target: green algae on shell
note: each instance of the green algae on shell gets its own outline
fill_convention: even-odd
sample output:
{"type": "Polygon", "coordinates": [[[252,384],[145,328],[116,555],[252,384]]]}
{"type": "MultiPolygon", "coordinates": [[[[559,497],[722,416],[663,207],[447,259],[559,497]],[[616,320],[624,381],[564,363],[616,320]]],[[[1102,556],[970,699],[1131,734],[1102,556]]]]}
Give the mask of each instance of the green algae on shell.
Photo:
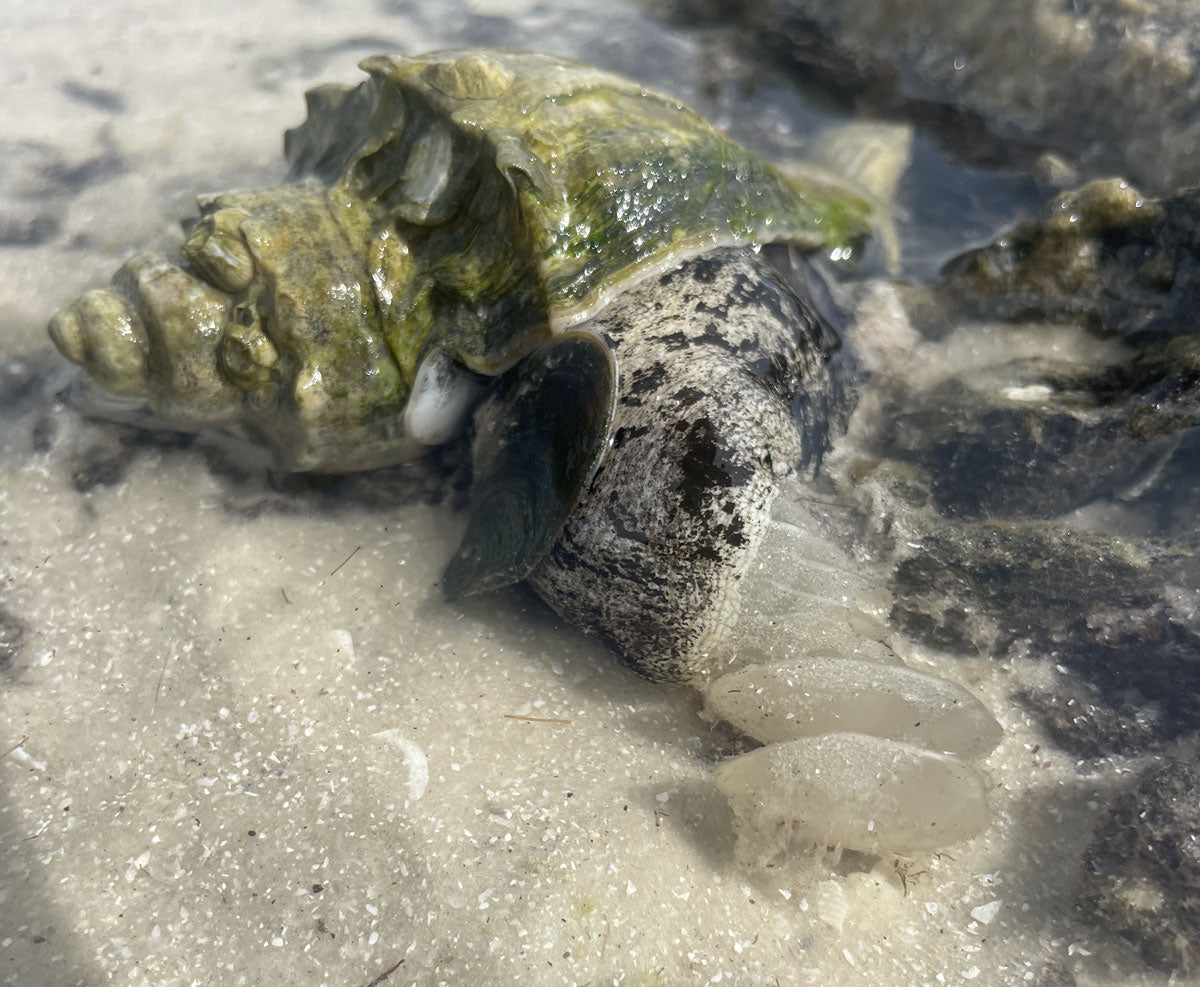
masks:
{"type": "Polygon", "coordinates": [[[269,447],[281,469],[332,472],[376,467],[411,457],[463,429],[479,376],[504,373],[566,328],[585,320],[631,284],[720,245],[784,241],[806,248],[849,248],[867,234],[865,202],[822,181],[797,183],[677,102],[615,75],[543,55],[464,49],[421,57],[377,56],[362,63],[371,77],[357,87],[323,86],[308,93],[308,120],[285,138],[291,173],[283,186],[200,197],[201,214],[182,249],[185,267],[145,254],[117,274],[115,287],[91,293],[53,319],[50,332],[63,354],[85,367],[104,391],[142,402],[151,419],[174,428],[238,428],[269,447]],[[446,420],[431,423],[428,403],[413,413],[422,366],[432,363],[446,387],[431,399],[446,420]]]}
{"type": "MultiPolygon", "coordinates": [[[[333,189],[366,202],[379,235],[400,233],[429,280],[406,287],[425,296],[445,290],[463,297],[502,301],[507,313],[518,301],[525,319],[559,328],[585,320],[625,285],[716,246],[783,240],[806,248],[850,246],[868,233],[866,203],[844,190],[814,182],[804,186],[717,130],[680,102],[610,73],[538,54],[496,51],[452,51],[418,58],[379,55],[361,63],[372,78],[354,90],[327,86],[310,97],[310,120],[288,135],[286,147],[295,178],[310,173],[333,181],[333,189]]],[[[490,373],[510,360],[485,310],[474,327],[441,327],[461,340],[461,357],[475,369],[490,373]]]]}

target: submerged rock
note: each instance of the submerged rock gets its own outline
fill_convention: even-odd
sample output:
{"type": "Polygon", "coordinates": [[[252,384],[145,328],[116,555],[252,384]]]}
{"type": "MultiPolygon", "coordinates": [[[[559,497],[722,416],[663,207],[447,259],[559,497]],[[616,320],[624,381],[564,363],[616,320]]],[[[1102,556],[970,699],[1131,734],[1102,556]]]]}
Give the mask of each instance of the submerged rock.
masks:
{"type": "Polygon", "coordinates": [[[1189,189],[1161,198],[1151,198],[1120,178],[1093,182],[1056,196],[1040,214],[1023,220],[988,245],[951,260],[943,269],[943,293],[969,310],[986,311],[990,317],[1063,320],[1082,323],[1102,334],[1113,334],[1133,342],[1195,331],[1194,313],[1200,294],[1200,190],[1189,189]]]}
{"type": "Polygon", "coordinates": [[[951,378],[913,398],[911,404],[899,410],[889,427],[889,440],[896,455],[925,470],[932,499],[946,516],[963,519],[1048,519],[1135,485],[1174,450],[1173,437],[1138,432],[1145,418],[1165,418],[1162,405],[1135,393],[1120,393],[1107,405],[1099,393],[1120,370],[1089,376],[1044,362],[1009,366],[995,375],[973,371],[951,378]]]}
{"type": "Polygon", "coordinates": [[[1165,740],[1200,728],[1200,615],[1195,600],[1200,564],[1194,555],[1128,539],[1076,533],[1061,525],[946,524],[928,531],[904,553],[893,574],[894,620],[909,635],[949,651],[973,650],[990,657],[1032,655],[1069,668],[1100,691],[1095,704],[1118,710],[1142,710],[1151,702],[1163,711],[1161,717],[1150,715],[1137,733],[1165,740]]]}
{"type": "Polygon", "coordinates": [[[1200,473],[1200,334],[1194,315],[1200,284],[1200,200],[1192,190],[1153,200],[1119,180],[1095,182],[1057,197],[1044,211],[947,264],[934,289],[892,289],[912,314],[874,302],[860,311],[852,341],[875,349],[864,361],[882,386],[864,446],[873,457],[853,465],[847,476],[875,540],[894,559],[892,620],[902,629],[932,647],[1002,658],[1031,657],[1064,670],[1053,681],[1019,687],[1017,696],[1062,747],[1084,758],[1143,751],[1200,728],[1200,564],[1195,520],[1200,473]],[[898,325],[889,339],[880,328],[888,311],[898,325]]]}
{"type": "Polygon", "coordinates": [[[1200,180],[1200,162],[1195,153],[1200,131],[1194,110],[1200,97],[1200,29],[1188,0],[1130,3],[1113,0],[1066,4],[1056,0],[1029,0],[1008,4],[961,3],[956,0],[920,0],[903,4],[881,4],[867,0],[767,0],[737,8],[737,14],[708,0],[660,0],[652,5],[688,22],[731,21],[760,49],[836,98],[922,121],[966,156],[1003,159],[1019,140],[1050,145],[1082,157],[1093,173],[1118,171],[1161,191],[1200,180]]]}
{"type": "Polygon", "coordinates": [[[1054,669],[1055,681],[1047,688],[1021,687],[1012,697],[1036,718],[1053,742],[1076,758],[1093,759],[1117,755],[1128,756],[1158,749],[1163,745],[1163,709],[1158,703],[1137,702],[1136,696],[1104,696],[1096,686],[1083,682],[1078,674],[1060,672],[1054,669]]]}
{"type": "Polygon", "coordinates": [[[1118,497],[1132,504],[1147,499],[1146,520],[1164,531],[1192,529],[1188,517],[1174,518],[1157,503],[1155,491],[1169,484],[1185,495],[1199,478],[1191,449],[1200,419],[1200,334],[1147,343],[1139,352],[1126,347],[1121,362],[1081,364],[1053,358],[1019,359],[999,366],[961,370],[903,398],[886,424],[882,441],[889,453],[924,470],[931,495],[944,515],[967,519],[1050,519],[1105,497],[1118,497]]]}
{"type": "Polygon", "coordinates": [[[1164,758],[1142,772],[1134,788],[1119,797],[1096,825],[1093,841],[1084,855],[1083,884],[1079,903],[1086,916],[1134,942],[1148,962],[1168,969],[1193,971],[1200,962],[1200,804],[1195,796],[1200,787],[1200,763],[1192,756],[1164,758]]]}
{"type": "Polygon", "coordinates": [[[1081,757],[1148,750],[1200,728],[1200,574],[1195,515],[1200,414],[1200,338],[1180,307],[1173,321],[1148,328],[1168,307],[1125,297],[1118,324],[1085,320],[1067,292],[1092,301],[1154,252],[1141,246],[1124,253],[1103,238],[1132,223],[1176,263],[1172,292],[1188,293],[1192,265],[1183,243],[1185,196],[1134,206],[1120,182],[1074,197],[1093,210],[1072,222],[1059,206],[953,265],[940,308],[919,291],[891,291],[891,299],[917,299],[913,311],[935,331],[919,333],[900,306],[868,298],[850,336],[879,386],[869,419],[861,415],[854,429],[862,458],[845,466],[846,490],[859,501],[869,545],[892,560],[893,623],[937,650],[1040,660],[1065,674],[1018,688],[1017,699],[1041,720],[1054,741],[1081,757]],[[1005,298],[1044,298],[1041,309],[1003,308],[1005,298]],[[1045,321],[1053,305],[1059,318],[1076,326],[1045,321]]]}

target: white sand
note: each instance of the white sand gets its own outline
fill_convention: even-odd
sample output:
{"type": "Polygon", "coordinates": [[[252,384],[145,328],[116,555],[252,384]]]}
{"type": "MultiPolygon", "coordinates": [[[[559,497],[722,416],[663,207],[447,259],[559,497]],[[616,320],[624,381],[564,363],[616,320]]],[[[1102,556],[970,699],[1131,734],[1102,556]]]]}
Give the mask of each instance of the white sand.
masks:
{"type": "MultiPolygon", "coordinates": [[[[193,451],[142,452],[122,483],[78,494],[69,481],[76,449],[103,436],[57,408],[50,451],[33,452],[32,433],[47,408],[36,400],[3,410],[0,451],[0,605],[25,627],[18,655],[0,680],[0,982],[20,984],[370,984],[391,969],[386,984],[1056,984],[1059,971],[1087,984],[1151,983],[1123,945],[1101,941],[1072,915],[1080,852],[1113,778],[1080,774],[1007,704],[1013,670],[975,661],[934,666],[976,692],[1002,719],[1006,737],[989,762],[997,822],[982,838],[936,858],[867,866],[805,859],[768,876],[735,865],[730,813],[707,779],[730,737],[702,721],[690,694],[645,684],[519,589],[447,608],[435,586],[462,520],[444,507],[329,508],[257,488],[234,490],[193,451]],[[283,509],[231,511],[258,496],[283,509]]],[[[364,3],[215,2],[171,11],[148,1],[10,5],[0,26],[1,142],[42,142],[72,167],[111,150],[126,170],[76,191],[55,186],[28,145],[10,156],[0,202],[11,213],[30,208],[58,217],[60,232],[38,248],[0,248],[0,360],[52,364],[43,324],[60,304],[104,279],[135,246],[171,244],[191,193],[278,179],[281,131],[302,117],[301,90],[320,80],[354,81],[356,57],[388,42],[409,51],[495,38],[496,23],[451,2],[401,16],[364,3]],[[114,91],[126,102],[121,116],[67,97],[63,81],[114,91]],[[349,37],[372,44],[328,50],[349,37]]],[[[587,56],[630,71],[623,36],[660,55],[648,77],[692,94],[699,71],[695,47],[619,6],[487,2],[479,10],[518,9],[531,23],[528,46],[587,56]]]]}

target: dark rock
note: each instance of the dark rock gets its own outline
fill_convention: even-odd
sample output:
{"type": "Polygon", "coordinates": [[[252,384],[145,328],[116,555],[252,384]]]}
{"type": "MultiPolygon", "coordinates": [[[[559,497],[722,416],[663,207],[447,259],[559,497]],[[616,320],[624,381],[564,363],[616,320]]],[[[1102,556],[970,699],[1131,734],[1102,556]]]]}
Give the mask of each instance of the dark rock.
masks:
{"type": "MultiPolygon", "coordinates": [[[[1144,349],[1127,362],[1090,368],[1047,360],[1020,361],[984,371],[974,369],[912,395],[889,415],[881,452],[924,468],[931,493],[942,512],[952,518],[1049,519],[1106,496],[1134,500],[1151,495],[1155,486],[1171,482],[1184,495],[1195,486],[1196,458],[1179,452],[1180,443],[1190,446],[1196,439],[1200,417],[1200,333],[1145,342],[1144,349]]],[[[1162,517],[1166,505],[1157,502],[1149,517],[1162,517]]],[[[1190,532],[1191,518],[1180,519],[1190,532]]]]}
{"type": "Polygon", "coordinates": [[[1155,704],[1140,706],[1127,702],[1114,706],[1105,701],[1094,687],[1086,687],[1072,675],[1052,690],[1019,689],[1012,698],[1038,718],[1052,741],[1059,747],[1075,757],[1090,759],[1116,755],[1129,756],[1152,750],[1158,746],[1163,716],[1161,708],[1155,704]]]}
{"type": "Polygon", "coordinates": [[[1190,189],[1159,199],[1152,199],[1118,178],[1091,183],[1058,196],[1038,215],[1027,218],[984,247],[959,256],[944,266],[942,291],[959,304],[993,318],[1066,320],[1087,325],[1101,333],[1129,338],[1164,337],[1196,332],[1195,312],[1200,295],[1200,190],[1190,189]]]}
{"type": "Polygon", "coordinates": [[[1102,750],[1107,745],[1169,739],[1200,728],[1200,618],[1196,601],[1197,559],[1187,551],[1175,552],[1144,542],[1075,533],[1061,525],[946,524],[922,536],[899,562],[893,575],[893,621],[907,633],[929,645],[957,653],[973,651],[986,656],[1034,655],[1068,668],[1097,689],[1095,722],[1071,743],[1102,750]],[[1162,710],[1162,717],[1148,716],[1123,739],[1101,707],[1141,710],[1153,703],[1162,710]]]}
{"type": "Polygon", "coordinates": [[[1148,962],[1170,970],[1194,971],[1200,958],[1200,799],[1200,764],[1189,758],[1172,757],[1158,761],[1140,775],[1135,788],[1118,797],[1096,825],[1093,840],[1083,857],[1083,883],[1079,902],[1088,918],[1133,941],[1148,962]]]}
{"type": "Polygon", "coordinates": [[[1196,531],[1196,518],[1200,516],[1200,429],[1194,428],[1181,437],[1170,457],[1164,462],[1151,482],[1132,503],[1149,530],[1165,536],[1173,532],[1187,533],[1196,531]]]}
{"type": "Polygon", "coordinates": [[[1164,413],[1162,404],[1143,402],[1138,395],[1103,407],[1089,388],[1095,382],[1041,365],[1005,367],[1006,378],[981,387],[985,377],[977,370],[914,396],[910,406],[899,411],[891,421],[888,452],[927,470],[930,490],[942,514],[959,519],[1048,519],[1132,485],[1158,465],[1171,450],[1169,437],[1153,434],[1156,426],[1178,418],[1164,413]],[[1044,397],[1009,397],[1014,393],[1028,394],[1037,389],[1044,397]]]}
{"type": "Polygon", "coordinates": [[[903,4],[861,0],[755,0],[749,4],[721,5],[709,0],[656,0],[654,6],[685,22],[735,25],[743,45],[829,93],[843,92],[856,108],[880,114],[899,114],[938,131],[966,157],[999,150],[1020,142],[1040,143],[1079,157],[1095,175],[1122,173],[1160,190],[1200,181],[1200,160],[1195,153],[1200,127],[1195,108],[1200,97],[1200,29],[1189,0],[1161,0],[1152,4],[1033,0],[1018,4],[965,4],[957,0],[909,0],[903,4]]]}

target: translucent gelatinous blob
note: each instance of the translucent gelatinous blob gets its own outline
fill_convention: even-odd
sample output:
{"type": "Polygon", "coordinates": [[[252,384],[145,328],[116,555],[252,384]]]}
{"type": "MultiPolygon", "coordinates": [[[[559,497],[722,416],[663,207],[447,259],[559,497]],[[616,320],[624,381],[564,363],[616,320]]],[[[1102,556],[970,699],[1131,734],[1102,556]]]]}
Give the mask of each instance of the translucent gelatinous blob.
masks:
{"type": "Polygon", "coordinates": [[[912,853],[941,848],[977,835],[990,821],[983,780],[975,770],[957,757],[925,750],[911,744],[855,733],[835,733],[770,745],[722,763],[716,771],[716,784],[729,799],[737,817],[741,855],[769,856],[796,840],[823,845],[837,845],[861,851],[912,853]]]}
{"type": "Polygon", "coordinates": [[[840,658],[813,658],[799,664],[750,665],[713,682],[706,695],[709,710],[755,739],[768,743],[838,731],[868,734],[914,744],[929,750],[954,753],[966,758],[982,757],[994,747],[1002,734],[997,722],[978,700],[957,684],[903,666],[840,658]]]}

